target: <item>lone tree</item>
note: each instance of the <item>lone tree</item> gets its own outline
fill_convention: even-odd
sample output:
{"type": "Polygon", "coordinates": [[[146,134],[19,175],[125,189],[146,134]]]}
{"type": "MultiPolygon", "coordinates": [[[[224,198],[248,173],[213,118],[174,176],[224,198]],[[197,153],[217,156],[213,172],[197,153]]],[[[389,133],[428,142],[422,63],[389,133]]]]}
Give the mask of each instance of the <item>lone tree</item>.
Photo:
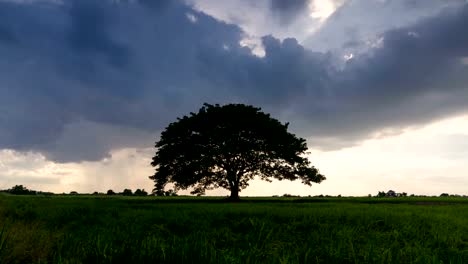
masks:
{"type": "Polygon", "coordinates": [[[157,150],[151,165],[155,167],[155,175],[148,177],[156,182],[153,193],[163,193],[166,183],[173,183],[175,190],[194,187],[192,194],[203,195],[205,191],[221,187],[231,191],[230,200],[238,200],[240,191],[248,186],[248,181],[256,176],[265,181],[271,182],[271,178],[293,180],[299,179],[305,184],[319,183],[326,179],[316,168],[312,166],[305,156],[307,148],[305,139],[299,138],[287,131],[288,123],[284,124],[266,114],[259,108],[242,104],[214,105],[204,104],[198,113],[191,113],[170,124],[162,133],[160,139],[155,146],[157,150]]]}

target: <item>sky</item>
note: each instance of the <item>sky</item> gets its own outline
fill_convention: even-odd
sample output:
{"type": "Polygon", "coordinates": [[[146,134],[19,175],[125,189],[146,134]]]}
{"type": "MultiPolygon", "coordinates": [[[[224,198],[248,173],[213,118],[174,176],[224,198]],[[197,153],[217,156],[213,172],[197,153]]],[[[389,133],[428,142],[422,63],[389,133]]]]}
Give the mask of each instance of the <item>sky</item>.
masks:
{"type": "MultiPolygon", "coordinates": [[[[177,118],[196,110],[204,103],[242,103],[256,105],[283,122],[289,122],[291,132],[306,139],[310,150],[309,159],[328,180],[310,187],[297,182],[263,182],[255,179],[240,196],[301,195],[332,195],[363,196],[389,190],[411,194],[437,195],[444,193],[468,195],[468,103],[468,1],[461,0],[158,0],[0,0],[0,190],[20,183],[31,189],[61,193],[70,191],[87,192],[144,188],[151,192],[154,183],[147,177],[155,172],[149,163],[155,152],[154,145],[163,129],[177,118]]],[[[213,190],[207,195],[228,195],[227,190],[213,190]]]]}

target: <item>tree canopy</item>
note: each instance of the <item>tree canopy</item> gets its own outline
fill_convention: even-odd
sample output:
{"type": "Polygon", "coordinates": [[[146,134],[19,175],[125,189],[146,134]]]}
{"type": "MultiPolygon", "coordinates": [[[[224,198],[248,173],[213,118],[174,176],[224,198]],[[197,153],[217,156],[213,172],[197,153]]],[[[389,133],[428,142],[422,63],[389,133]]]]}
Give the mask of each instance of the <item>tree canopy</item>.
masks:
{"type": "Polygon", "coordinates": [[[33,190],[30,190],[26,187],[22,185],[15,185],[10,189],[6,191],[12,194],[19,195],[35,195],[37,192],[33,190]]]}
{"type": "Polygon", "coordinates": [[[175,190],[193,188],[192,194],[204,194],[206,190],[217,188],[224,188],[231,191],[231,199],[238,199],[240,191],[248,186],[248,182],[255,177],[271,182],[272,177],[279,180],[295,180],[299,179],[305,184],[319,183],[326,179],[304,156],[307,150],[306,140],[287,132],[289,123],[283,124],[258,108],[242,104],[214,105],[204,104],[198,113],[193,113],[178,119],[167,127],[161,134],[160,140],[155,144],[156,153],[152,160],[151,165],[155,167],[155,174],[149,177],[156,183],[153,193],[162,193],[167,183],[172,183],[175,190]]]}

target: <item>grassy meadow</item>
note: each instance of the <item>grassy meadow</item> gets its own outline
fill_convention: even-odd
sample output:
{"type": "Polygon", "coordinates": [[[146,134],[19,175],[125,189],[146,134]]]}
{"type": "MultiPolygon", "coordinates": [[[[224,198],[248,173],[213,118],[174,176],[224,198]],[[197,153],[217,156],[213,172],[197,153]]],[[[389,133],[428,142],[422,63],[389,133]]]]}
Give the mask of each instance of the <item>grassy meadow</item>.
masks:
{"type": "Polygon", "coordinates": [[[17,196],[0,194],[0,263],[328,263],[468,263],[468,198],[420,198],[416,197],[398,198],[245,198],[239,203],[225,203],[219,198],[170,197],[165,198],[149,197],[67,196],[17,196]]]}

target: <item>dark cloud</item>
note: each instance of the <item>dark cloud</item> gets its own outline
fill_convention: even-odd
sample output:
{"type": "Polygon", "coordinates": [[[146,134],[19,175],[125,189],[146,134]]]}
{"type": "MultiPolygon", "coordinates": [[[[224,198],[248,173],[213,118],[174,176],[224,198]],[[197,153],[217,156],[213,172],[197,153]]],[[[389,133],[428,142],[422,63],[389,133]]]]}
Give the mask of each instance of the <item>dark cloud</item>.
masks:
{"type": "Polygon", "coordinates": [[[72,1],[68,11],[70,18],[70,23],[66,38],[73,52],[79,53],[82,56],[87,56],[94,57],[103,55],[108,63],[118,66],[124,66],[128,60],[128,51],[126,47],[111,37],[111,33],[107,30],[121,18],[119,15],[119,6],[109,4],[104,1],[85,0],[79,1],[72,1]]]}
{"type": "Polygon", "coordinates": [[[12,33],[8,30],[3,27],[0,26],[0,42],[6,43],[10,43],[11,44],[15,42],[16,40],[16,39],[13,33],[12,33]]]}
{"type": "MultiPolygon", "coordinates": [[[[0,10],[7,16],[1,16],[2,24],[17,36],[18,45],[14,46],[1,43],[0,50],[3,59],[0,63],[0,71],[10,73],[0,78],[0,148],[40,151],[55,160],[65,161],[86,159],[82,154],[71,150],[67,152],[62,148],[68,144],[58,142],[63,137],[73,139],[62,134],[70,130],[65,127],[85,121],[106,127],[123,128],[127,127],[155,133],[178,115],[199,106],[204,101],[214,96],[221,97],[222,92],[210,91],[213,85],[199,77],[197,70],[201,55],[222,50],[225,44],[237,49],[242,32],[236,27],[226,25],[174,2],[164,6],[163,10],[149,9],[144,5],[128,3],[117,4],[111,1],[71,1],[64,5],[52,4],[22,4],[0,1],[0,10]],[[191,11],[199,17],[195,24],[186,17],[191,11]],[[201,89],[206,88],[198,95],[191,95],[192,89],[201,89]]],[[[108,150],[115,146],[135,143],[126,137],[124,142],[115,142],[112,146],[97,142],[91,145],[75,142],[89,148],[87,158],[98,159],[107,154],[108,150]]],[[[81,130],[87,127],[78,126],[81,130]]]]}
{"type": "Polygon", "coordinates": [[[315,95],[323,93],[324,82],[327,77],[328,56],[323,54],[311,52],[305,49],[294,39],[287,39],[281,41],[271,36],[262,37],[262,42],[265,49],[265,57],[261,58],[256,57],[244,50],[239,50],[237,54],[230,52],[223,52],[223,57],[217,58],[212,55],[203,57],[201,68],[206,74],[206,79],[210,74],[212,79],[220,83],[234,95],[250,103],[276,107],[290,107],[305,94],[315,95]]]}
{"type": "Polygon", "coordinates": [[[282,0],[271,0],[271,9],[273,13],[279,15],[281,22],[285,23],[289,23],[290,22],[300,14],[308,11],[308,5],[310,1],[311,0],[290,0],[286,1],[282,0]]]}
{"type": "MultiPolygon", "coordinates": [[[[341,109],[332,127],[323,127],[319,133],[324,135],[328,130],[343,131],[332,133],[343,137],[352,136],[359,137],[385,127],[404,127],[425,122],[451,114],[468,110],[462,102],[468,98],[468,67],[459,60],[467,55],[468,49],[468,37],[461,32],[468,23],[468,9],[466,5],[462,8],[446,10],[437,16],[422,21],[412,26],[388,31],[382,35],[382,46],[365,55],[360,56],[347,62],[344,70],[331,75],[333,91],[336,95],[325,100],[332,100],[334,104],[330,103],[325,105],[335,105],[341,109]]],[[[331,113],[331,109],[324,109],[323,113],[331,113]]]]}
{"type": "Polygon", "coordinates": [[[163,11],[167,8],[168,8],[173,4],[170,2],[176,2],[180,3],[182,1],[180,0],[160,0],[156,1],[152,0],[140,0],[139,3],[148,7],[152,8],[157,11],[163,11]]]}
{"type": "Polygon", "coordinates": [[[225,24],[176,1],[170,1],[161,6],[119,1],[75,1],[60,4],[19,4],[0,2],[0,29],[14,36],[17,44],[13,45],[0,39],[0,71],[9,73],[0,75],[0,149],[41,152],[50,159],[61,162],[95,160],[105,157],[111,149],[125,147],[141,147],[151,145],[161,129],[178,116],[197,109],[203,102],[216,103],[240,102],[258,105],[285,121],[290,121],[295,132],[304,137],[309,137],[313,146],[326,148],[347,146],[384,129],[390,130],[421,123],[466,110],[468,66],[460,62],[461,57],[468,56],[468,37],[462,33],[467,24],[468,7],[447,11],[409,26],[385,32],[382,36],[383,45],[348,61],[342,68],[335,68],[337,58],[332,54],[316,52],[306,49],[292,38],[281,41],[271,36],[262,37],[265,57],[254,56],[249,49],[239,44],[245,34],[236,26],[225,24]]]}
{"type": "Polygon", "coordinates": [[[288,1],[278,0],[271,0],[271,6],[273,10],[276,10],[290,12],[296,12],[306,7],[309,1],[310,0],[292,0],[288,1]]]}

